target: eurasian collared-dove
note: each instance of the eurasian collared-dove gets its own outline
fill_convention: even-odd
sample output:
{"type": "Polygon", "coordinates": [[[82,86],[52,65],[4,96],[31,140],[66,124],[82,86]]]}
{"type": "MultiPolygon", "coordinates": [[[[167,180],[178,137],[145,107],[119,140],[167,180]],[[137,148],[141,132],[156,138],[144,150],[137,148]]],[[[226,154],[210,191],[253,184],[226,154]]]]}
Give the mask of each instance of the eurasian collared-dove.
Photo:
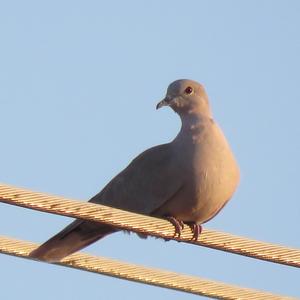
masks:
{"type": "MultiPolygon", "coordinates": [[[[157,105],[157,109],[163,106],[169,106],[180,116],[182,123],[181,131],[172,142],[151,148],[142,153],[137,157],[120,173],[105,186],[102,191],[93,197],[90,202],[106,205],[142,214],[160,217],[167,217],[175,226],[175,232],[180,233],[180,227],[184,222],[189,224],[194,232],[194,238],[197,239],[201,229],[200,225],[215,216],[224,206],[233,194],[239,181],[239,169],[228,144],[222,132],[212,117],[207,95],[202,85],[192,80],[177,80],[168,87],[166,97],[157,105]]],[[[117,230],[108,225],[79,220],[75,221],[31,253],[31,257],[52,262],[58,261],[105,236],[117,230]]]]}

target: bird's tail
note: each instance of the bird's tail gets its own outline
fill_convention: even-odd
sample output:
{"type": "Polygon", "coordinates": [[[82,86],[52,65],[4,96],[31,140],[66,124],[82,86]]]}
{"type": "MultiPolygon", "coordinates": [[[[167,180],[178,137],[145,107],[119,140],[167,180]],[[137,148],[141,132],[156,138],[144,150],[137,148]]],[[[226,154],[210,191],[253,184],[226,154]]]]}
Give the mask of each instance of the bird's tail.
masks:
{"type": "Polygon", "coordinates": [[[67,227],[30,253],[30,257],[40,260],[43,260],[49,262],[58,262],[63,258],[81,249],[102,238],[107,235],[116,231],[113,227],[109,226],[110,225],[96,223],[80,220],[76,220],[69,225],[67,227]]]}

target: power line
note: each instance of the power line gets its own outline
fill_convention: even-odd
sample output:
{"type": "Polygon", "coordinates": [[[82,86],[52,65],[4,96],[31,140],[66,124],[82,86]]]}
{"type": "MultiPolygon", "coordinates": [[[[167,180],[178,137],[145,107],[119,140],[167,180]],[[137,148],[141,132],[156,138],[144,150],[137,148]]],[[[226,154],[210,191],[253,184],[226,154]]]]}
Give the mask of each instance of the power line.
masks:
{"type": "MultiPolygon", "coordinates": [[[[67,257],[57,264],[63,266],[106,275],[142,283],[181,291],[198,295],[206,296],[211,298],[232,300],[237,299],[248,299],[263,300],[296,299],[294,298],[276,295],[270,293],[243,288],[214,281],[157,269],[140,266],[106,258],[93,256],[82,253],[77,253],[67,257]]],[[[28,255],[33,250],[40,245],[36,244],[0,236],[0,253],[31,259],[28,255]]]]}
{"type": "Polygon", "coordinates": [[[2,184],[0,184],[0,201],[5,203],[50,213],[97,222],[105,223],[113,226],[122,229],[159,237],[166,238],[224,251],[272,262],[300,268],[300,250],[296,249],[264,242],[249,239],[214,230],[204,229],[198,241],[191,241],[193,235],[187,225],[182,232],[181,237],[173,237],[174,233],[174,227],[168,221],[161,219],[133,213],[97,204],[77,201],[55,196],[30,191],[2,184]]]}

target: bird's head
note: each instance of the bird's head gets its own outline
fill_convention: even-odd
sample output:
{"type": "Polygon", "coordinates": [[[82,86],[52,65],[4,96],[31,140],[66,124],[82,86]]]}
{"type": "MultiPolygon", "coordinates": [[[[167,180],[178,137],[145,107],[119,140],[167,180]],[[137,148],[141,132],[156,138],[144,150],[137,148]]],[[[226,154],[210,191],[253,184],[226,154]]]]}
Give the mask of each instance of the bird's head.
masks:
{"type": "Polygon", "coordinates": [[[191,114],[195,113],[198,114],[210,115],[209,101],[207,95],[203,86],[197,82],[192,80],[183,79],[177,80],[170,84],[167,90],[167,93],[164,99],[157,104],[156,109],[158,109],[164,106],[169,106],[176,112],[180,115],[191,114]]]}

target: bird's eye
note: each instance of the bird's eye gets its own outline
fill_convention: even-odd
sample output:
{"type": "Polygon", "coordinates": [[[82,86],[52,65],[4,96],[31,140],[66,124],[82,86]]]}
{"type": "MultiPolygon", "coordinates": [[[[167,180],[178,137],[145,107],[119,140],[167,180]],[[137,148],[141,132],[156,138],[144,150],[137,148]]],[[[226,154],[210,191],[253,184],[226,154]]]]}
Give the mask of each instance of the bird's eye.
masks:
{"type": "Polygon", "coordinates": [[[189,86],[185,89],[185,93],[188,95],[192,94],[193,90],[193,88],[189,86]]]}

